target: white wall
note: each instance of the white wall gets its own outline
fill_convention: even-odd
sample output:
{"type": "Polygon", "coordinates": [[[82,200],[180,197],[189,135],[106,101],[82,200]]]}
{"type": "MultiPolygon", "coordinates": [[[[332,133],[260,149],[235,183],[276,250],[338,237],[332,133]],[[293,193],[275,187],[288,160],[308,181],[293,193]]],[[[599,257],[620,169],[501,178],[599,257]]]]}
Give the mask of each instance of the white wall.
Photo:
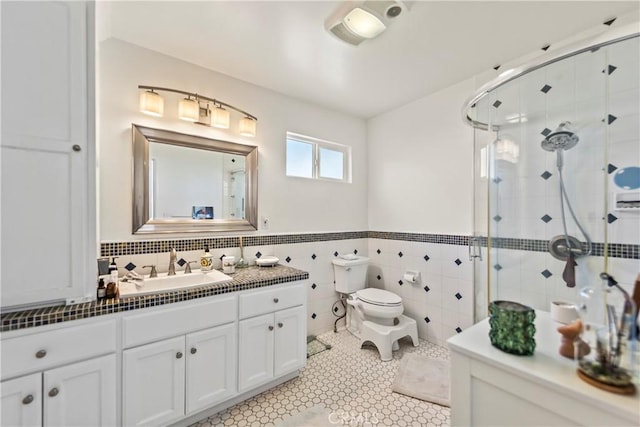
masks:
{"type": "Polygon", "coordinates": [[[472,232],[473,193],[472,180],[473,130],[461,120],[461,109],[463,104],[474,92],[474,79],[469,79],[394,110],[370,119],[368,123],[368,152],[369,174],[368,207],[369,229],[378,231],[415,232],[443,234],[468,234],[472,232]]]}
{"type": "Polygon", "coordinates": [[[341,231],[367,230],[367,184],[366,125],[364,120],[318,107],[161,54],[114,39],[106,39],[98,45],[99,73],[99,115],[100,241],[134,240],[139,237],[131,235],[131,123],[259,146],[259,215],[270,219],[270,233],[341,231]],[[257,138],[247,138],[237,135],[237,122],[240,117],[232,115],[232,127],[227,130],[203,127],[177,120],[177,103],[181,97],[167,93],[165,97],[165,114],[163,118],[154,118],[138,112],[139,84],[160,86],[201,93],[231,103],[259,117],[257,138]],[[285,138],[287,130],[351,146],[353,155],[353,182],[349,184],[330,182],[319,182],[285,177],[285,138]]]}

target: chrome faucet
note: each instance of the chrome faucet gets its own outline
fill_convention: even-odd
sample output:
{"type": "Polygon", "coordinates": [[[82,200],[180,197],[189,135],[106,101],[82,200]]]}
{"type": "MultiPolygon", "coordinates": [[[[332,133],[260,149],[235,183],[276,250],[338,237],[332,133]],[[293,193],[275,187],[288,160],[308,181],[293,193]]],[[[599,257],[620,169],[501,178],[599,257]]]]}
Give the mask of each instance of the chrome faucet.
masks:
{"type": "Polygon", "coordinates": [[[175,263],[177,258],[177,254],[175,248],[171,248],[169,256],[170,257],[169,262],[168,272],[168,276],[171,276],[176,274],[175,267],[175,263]]]}

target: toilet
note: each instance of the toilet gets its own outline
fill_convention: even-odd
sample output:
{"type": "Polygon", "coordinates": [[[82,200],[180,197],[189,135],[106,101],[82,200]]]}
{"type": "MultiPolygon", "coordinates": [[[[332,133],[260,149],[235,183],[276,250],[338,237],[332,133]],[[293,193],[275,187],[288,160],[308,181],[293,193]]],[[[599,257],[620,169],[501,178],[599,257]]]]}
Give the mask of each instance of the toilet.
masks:
{"type": "Polygon", "coordinates": [[[401,297],[389,291],[375,288],[365,288],[366,276],[369,258],[348,254],[333,259],[335,291],[347,296],[347,329],[354,335],[360,339],[360,347],[366,342],[372,342],[377,348],[383,361],[389,361],[392,357],[392,351],[399,348],[397,340],[406,336],[410,336],[415,347],[419,345],[416,321],[403,315],[404,308],[401,297]]]}

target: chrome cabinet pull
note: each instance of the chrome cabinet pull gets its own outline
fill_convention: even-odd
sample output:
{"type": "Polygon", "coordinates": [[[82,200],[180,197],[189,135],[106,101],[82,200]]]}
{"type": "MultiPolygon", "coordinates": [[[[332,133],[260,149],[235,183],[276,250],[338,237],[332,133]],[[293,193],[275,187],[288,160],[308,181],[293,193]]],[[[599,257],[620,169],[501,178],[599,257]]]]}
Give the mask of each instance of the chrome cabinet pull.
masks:
{"type": "Polygon", "coordinates": [[[183,353],[181,352],[177,352],[176,354],[176,358],[179,359],[181,359],[183,357],[183,353]]]}
{"type": "Polygon", "coordinates": [[[268,327],[269,331],[273,331],[274,329],[275,328],[271,325],[268,327]]]}
{"type": "Polygon", "coordinates": [[[275,303],[278,303],[279,301],[279,300],[277,297],[273,299],[274,304],[275,303]]]}
{"type": "Polygon", "coordinates": [[[36,352],[35,356],[40,359],[45,357],[47,355],[47,351],[43,349],[36,352]]]}
{"type": "Polygon", "coordinates": [[[23,404],[27,405],[33,402],[34,400],[34,399],[33,395],[30,394],[26,396],[22,401],[23,404]]]}
{"type": "Polygon", "coordinates": [[[50,397],[54,397],[58,395],[59,394],[59,390],[55,387],[51,389],[48,394],[50,397]]]}
{"type": "Polygon", "coordinates": [[[197,350],[195,347],[192,347],[190,351],[191,353],[192,354],[196,354],[197,350]]]}
{"type": "Polygon", "coordinates": [[[282,328],[283,327],[283,323],[281,322],[279,322],[278,325],[279,328],[282,328]]]}

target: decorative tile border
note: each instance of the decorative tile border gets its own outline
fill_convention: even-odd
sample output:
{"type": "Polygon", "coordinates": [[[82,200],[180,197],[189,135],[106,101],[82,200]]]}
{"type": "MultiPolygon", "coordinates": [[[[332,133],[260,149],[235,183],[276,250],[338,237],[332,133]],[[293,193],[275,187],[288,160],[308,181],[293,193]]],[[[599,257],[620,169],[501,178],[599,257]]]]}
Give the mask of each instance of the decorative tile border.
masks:
{"type": "MultiPolygon", "coordinates": [[[[243,243],[244,247],[316,242],[370,238],[416,242],[468,246],[470,236],[437,234],[373,231],[318,233],[257,236],[243,236],[243,243]]],[[[220,249],[232,247],[239,247],[239,236],[233,237],[222,237],[187,239],[141,241],[101,243],[101,257],[155,253],[168,252],[172,247],[179,251],[201,250],[206,244],[212,249],[220,249]]],[[[548,240],[495,237],[490,240],[492,248],[498,248],[540,252],[548,252],[548,240]]],[[[607,248],[609,257],[632,259],[640,259],[640,244],[627,244],[609,243],[607,248]]],[[[592,256],[604,256],[605,250],[605,244],[601,242],[594,242],[592,248],[592,256]]],[[[487,247],[487,236],[477,238],[482,246],[487,247]]]]}
{"type": "Polygon", "coordinates": [[[309,273],[286,266],[260,267],[253,266],[245,269],[237,269],[233,281],[225,284],[217,284],[180,291],[141,296],[134,296],[116,300],[108,300],[104,302],[93,302],[20,311],[2,314],[0,318],[0,331],[3,332],[52,324],[139,309],[185,301],[217,295],[308,279],[309,273]]]}

